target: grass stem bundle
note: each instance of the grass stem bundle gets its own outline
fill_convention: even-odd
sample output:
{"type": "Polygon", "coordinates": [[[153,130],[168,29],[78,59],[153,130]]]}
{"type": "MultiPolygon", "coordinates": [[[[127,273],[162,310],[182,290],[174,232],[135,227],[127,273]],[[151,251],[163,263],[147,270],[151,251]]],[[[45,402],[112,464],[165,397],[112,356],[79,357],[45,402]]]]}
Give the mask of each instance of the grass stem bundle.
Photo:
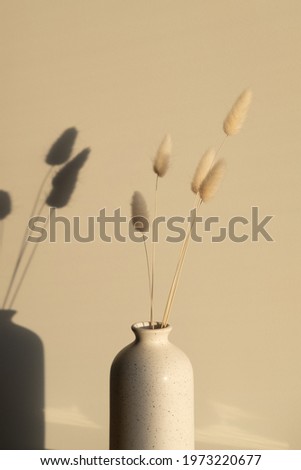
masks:
{"type": "MultiPolygon", "coordinates": [[[[191,237],[191,233],[195,223],[198,210],[202,204],[211,200],[216,194],[224,176],[226,167],[224,159],[216,159],[228,137],[235,135],[241,130],[248,112],[252,98],[252,93],[250,89],[246,89],[238,98],[232,107],[223,124],[224,138],[216,151],[211,147],[204,153],[199,161],[194,173],[191,183],[191,190],[195,194],[194,215],[190,223],[185,230],[185,236],[182,243],[175,271],[169,291],[162,319],[161,326],[163,328],[167,326],[185,259],[191,237]]],[[[165,175],[168,168],[171,150],[171,140],[169,135],[166,135],[159,148],[153,163],[153,169],[156,174],[154,213],[155,220],[157,213],[157,200],[158,182],[159,178],[165,175]]],[[[152,247],[150,286],[150,304],[151,302],[150,328],[155,323],[153,306],[154,302],[155,268],[155,245],[153,240],[152,247]]]]}

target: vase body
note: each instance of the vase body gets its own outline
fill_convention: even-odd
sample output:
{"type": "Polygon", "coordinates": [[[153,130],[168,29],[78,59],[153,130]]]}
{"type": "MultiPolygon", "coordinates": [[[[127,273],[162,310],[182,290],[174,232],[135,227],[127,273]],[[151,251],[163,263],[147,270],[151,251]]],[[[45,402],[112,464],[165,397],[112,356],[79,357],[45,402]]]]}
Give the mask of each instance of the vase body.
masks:
{"type": "Polygon", "coordinates": [[[110,381],[110,449],[132,450],[173,449],[194,449],[194,397],[193,374],[191,363],[185,354],[169,341],[170,326],[163,328],[157,323],[154,329],[150,329],[148,322],[133,324],[132,329],[135,335],[135,341],[126,347],[117,355],[112,363],[110,381]]]}

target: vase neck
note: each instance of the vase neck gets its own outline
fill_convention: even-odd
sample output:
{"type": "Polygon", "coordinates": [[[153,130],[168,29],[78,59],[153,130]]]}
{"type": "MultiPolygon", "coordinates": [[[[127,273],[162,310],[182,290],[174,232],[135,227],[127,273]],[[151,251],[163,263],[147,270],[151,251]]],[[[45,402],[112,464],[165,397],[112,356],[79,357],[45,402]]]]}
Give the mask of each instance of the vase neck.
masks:
{"type": "Polygon", "coordinates": [[[169,342],[169,335],[172,329],[172,328],[169,324],[167,327],[161,328],[161,323],[157,322],[151,327],[149,322],[139,322],[132,325],[132,331],[134,332],[137,342],[149,342],[161,344],[169,342]]]}

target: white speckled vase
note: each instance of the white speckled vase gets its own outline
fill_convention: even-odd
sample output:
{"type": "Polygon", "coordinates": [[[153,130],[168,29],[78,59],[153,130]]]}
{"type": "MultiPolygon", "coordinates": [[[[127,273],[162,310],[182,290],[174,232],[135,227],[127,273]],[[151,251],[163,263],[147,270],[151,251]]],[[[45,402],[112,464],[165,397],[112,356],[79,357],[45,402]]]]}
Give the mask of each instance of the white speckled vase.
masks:
{"type": "Polygon", "coordinates": [[[149,322],[133,324],[132,329],[135,335],[135,341],[126,347],[117,355],[112,364],[110,382],[110,449],[129,450],[194,449],[194,400],[193,371],[190,361],[184,353],[170,342],[168,337],[172,327],[160,328],[160,324],[156,323],[154,330],[149,328],[149,322]]]}

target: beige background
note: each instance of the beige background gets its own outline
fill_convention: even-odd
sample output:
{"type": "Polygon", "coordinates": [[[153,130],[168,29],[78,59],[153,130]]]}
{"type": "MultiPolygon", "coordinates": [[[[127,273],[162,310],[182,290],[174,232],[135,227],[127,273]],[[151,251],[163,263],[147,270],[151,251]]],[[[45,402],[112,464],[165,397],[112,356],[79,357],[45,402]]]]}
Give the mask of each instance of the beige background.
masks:
{"type": "MultiPolygon", "coordinates": [[[[229,240],[213,245],[207,236],[205,243],[191,243],[171,319],[173,341],[187,353],[194,365],[196,393],[196,435],[198,448],[246,448],[301,449],[300,411],[300,233],[300,85],[301,5],[298,0],[187,0],[50,0],[1,0],[1,115],[1,160],[0,187],[11,192],[15,209],[6,224],[0,288],[3,296],[35,194],[46,169],[43,159],[50,145],[65,128],[74,125],[80,130],[75,151],[90,145],[92,152],[71,202],[60,214],[67,216],[80,215],[84,233],[87,215],[97,216],[99,209],[106,207],[109,214],[119,206],[128,215],[132,191],[141,190],[152,207],[154,178],[151,168],[151,160],[164,134],[170,132],[174,145],[171,169],[160,185],[160,212],[167,215],[186,215],[193,203],[190,180],[199,157],[208,146],[217,146],[222,140],[222,122],[236,96],[248,85],[254,90],[254,103],[243,131],[226,142],[221,154],[229,160],[227,176],[215,200],[202,209],[204,216],[218,215],[225,224],[234,215],[249,217],[252,206],[259,206],[260,215],[275,215],[268,228],[275,241],[234,243],[229,240]]],[[[44,343],[46,367],[46,447],[57,449],[100,449],[108,447],[108,381],[110,364],[117,351],[132,339],[130,324],[148,318],[148,295],[143,248],[131,242],[106,244],[97,238],[93,244],[65,243],[61,236],[56,244],[44,243],[40,248],[14,307],[18,310],[16,322],[36,332],[44,343]]],[[[177,244],[163,244],[158,248],[156,309],[160,320],[179,249],[177,244]]]]}

